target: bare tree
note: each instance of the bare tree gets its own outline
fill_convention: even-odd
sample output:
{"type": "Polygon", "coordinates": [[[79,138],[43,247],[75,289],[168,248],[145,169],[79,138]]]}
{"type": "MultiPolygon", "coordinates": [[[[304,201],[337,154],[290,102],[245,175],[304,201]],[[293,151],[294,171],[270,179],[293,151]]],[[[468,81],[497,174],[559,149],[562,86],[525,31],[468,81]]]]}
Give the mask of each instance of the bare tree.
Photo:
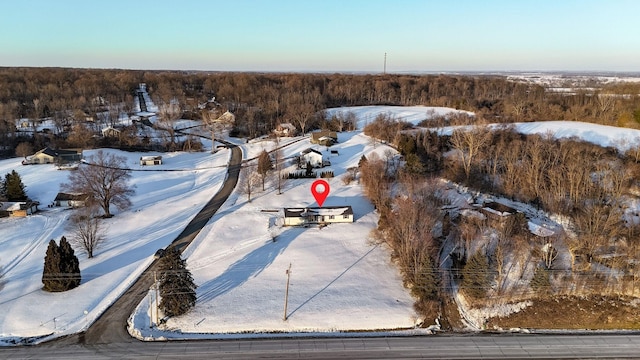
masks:
{"type": "Polygon", "coordinates": [[[174,151],[177,145],[176,142],[176,136],[175,121],[179,119],[182,115],[182,111],[180,107],[177,103],[172,102],[167,104],[162,104],[159,108],[160,127],[168,133],[169,137],[168,144],[168,148],[170,151],[174,151]]]}
{"type": "Polygon", "coordinates": [[[26,142],[22,142],[17,145],[17,146],[15,151],[18,156],[26,158],[29,155],[33,154],[33,148],[31,144],[26,142]]]}
{"type": "Polygon", "coordinates": [[[265,189],[265,180],[269,172],[273,169],[273,165],[270,156],[264,149],[259,155],[258,160],[257,171],[261,178],[262,187],[262,191],[266,190],[265,189]]]}
{"type": "Polygon", "coordinates": [[[586,256],[588,262],[591,263],[598,250],[620,235],[623,230],[622,224],[622,213],[617,204],[608,205],[602,204],[587,204],[582,207],[580,212],[574,216],[574,221],[577,238],[577,249],[586,256]]]}
{"type": "Polygon", "coordinates": [[[104,213],[103,217],[112,217],[110,210],[111,203],[121,210],[128,208],[130,205],[130,198],[134,193],[134,186],[129,184],[130,174],[130,169],[124,168],[127,158],[113,154],[109,154],[100,150],[94,155],[89,157],[86,163],[81,165],[77,170],[70,173],[69,179],[69,183],[62,184],[62,189],[70,192],[90,195],[88,201],[90,205],[97,205],[103,209],[104,213]]]}
{"type": "Polygon", "coordinates": [[[272,153],[274,158],[275,176],[277,176],[276,182],[277,186],[277,194],[282,194],[282,189],[286,181],[284,177],[282,172],[285,166],[285,161],[282,149],[279,148],[279,141],[276,137],[276,146],[272,153]]]}
{"type": "Polygon", "coordinates": [[[465,174],[467,181],[470,177],[471,167],[475,159],[490,139],[490,134],[489,130],[483,127],[475,127],[474,129],[468,130],[461,129],[459,130],[455,130],[452,135],[450,140],[453,147],[459,152],[465,174]]]}
{"type": "Polygon", "coordinates": [[[245,167],[241,169],[240,180],[239,191],[247,196],[248,202],[252,201],[251,200],[251,196],[257,186],[260,182],[260,175],[254,170],[249,167],[245,167]]]}
{"type": "Polygon", "coordinates": [[[102,219],[98,215],[97,208],[92,206],[79,209],[71,218],[73,238],[72,236],[72,242],[82,248],[87,254],[89,259],[94,257],[94,252],[105,240],[103,229],[101,223],[102,219]]]}

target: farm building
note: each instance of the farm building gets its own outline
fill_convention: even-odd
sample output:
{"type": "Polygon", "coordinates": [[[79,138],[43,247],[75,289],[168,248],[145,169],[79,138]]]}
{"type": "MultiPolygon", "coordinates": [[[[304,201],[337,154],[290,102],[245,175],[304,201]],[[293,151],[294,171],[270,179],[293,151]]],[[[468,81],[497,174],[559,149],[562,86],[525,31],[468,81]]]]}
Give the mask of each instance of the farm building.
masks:
{"type": "Polygon", "coordinates": [[[66,193],[61,192],[56,195],[54,202],[55,206],[62,207],[84,207],[89,196],[88,194],[66,193]]]}
{"type": "Polygon", "coordinates": [[[296,208],[284,208],[284,226],[296,226],[312,224],[345,223],[352,223],[354,220],[353,211],[351,206],[334,206],[330,207],[318,207],[296,208]]]}
{"type": "Polygon", "coordinates": [[[140,165],[144,166],[147,165],[161,165],[162,163],[162,156],[144,156],[140,157],[140,165]]]}
{"type": "Polygon", "coordinates": [[[35,202],[28,201],[26,202],[0,202],[0,217],[25,217],[34,213],[38,211],[38,207],[39,203],[35,202]]]}

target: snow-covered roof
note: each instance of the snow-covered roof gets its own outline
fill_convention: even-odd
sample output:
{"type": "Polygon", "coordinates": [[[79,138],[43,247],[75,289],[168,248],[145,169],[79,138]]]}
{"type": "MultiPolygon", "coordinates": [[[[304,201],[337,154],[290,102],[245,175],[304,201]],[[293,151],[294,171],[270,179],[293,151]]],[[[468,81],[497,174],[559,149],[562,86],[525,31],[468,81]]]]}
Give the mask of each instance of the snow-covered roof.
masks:
{"type": "Polygon", "coordinates": [[[320,216],[330,216],[349,215],[353,215],[353,211],[351,206],[333,206],[329,207],[318,207],[296,208],[284,208],[285,217],[297,217],[320,216]]]}

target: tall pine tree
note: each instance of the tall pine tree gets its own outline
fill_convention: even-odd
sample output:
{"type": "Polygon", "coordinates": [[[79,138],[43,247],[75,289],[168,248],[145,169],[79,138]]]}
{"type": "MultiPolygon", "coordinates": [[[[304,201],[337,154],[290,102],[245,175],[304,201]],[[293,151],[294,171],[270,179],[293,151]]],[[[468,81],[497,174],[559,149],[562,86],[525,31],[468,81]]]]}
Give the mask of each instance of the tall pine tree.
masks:
{"type": "Polygon", "coordinates": [[[51,239],[48,245],[45,258],[42,280],[45,291],[54,292],[59,292],[65,290],[60,280],[61,276],[60,261],[61,256],[59,247],[53,239],[51,239]]]}
{"type": "Polygon", "coordinates": [[[63,236],[60,241],[59,250],[60,248],[61,262],[60,266],[63,274],[65,274],[63,277],[65,289],[72,289],[80,285],[81,281],[81,277],[78,258],[75,256],[74,251],[67,239],[63,236]]]}
{"type": "Polygon", "coordinates": [[[28,200],[26,193],[26,188],[21,179],[20,175],[14,170],[10,173],[6,173],[2,188],[2,196],[6,197],[7,201],[23,201],[28,200]]]}
{"type": "Polygon", "coordinates": [[[485,297],[491,285],[492,278],[492,274],[490,271],[488,259],[482,251],[477,251],[467,262],[462,271],[463,280],[462,278],[461,289],[463,290],[464,294],[476,299],[481,299],[485,297]]]}
{"type": "Polygon", "coordinates": [[[186,267],[186,261],[181,258],[180,252],[176,249],[172,247],[161,260],[159,265],[160,269],[160,278],[159,289],[161,298],[160,307],[166,316],[178,316],[184,314],[194,307],[196,302],[196,286],[190,272],[186,267]]]}

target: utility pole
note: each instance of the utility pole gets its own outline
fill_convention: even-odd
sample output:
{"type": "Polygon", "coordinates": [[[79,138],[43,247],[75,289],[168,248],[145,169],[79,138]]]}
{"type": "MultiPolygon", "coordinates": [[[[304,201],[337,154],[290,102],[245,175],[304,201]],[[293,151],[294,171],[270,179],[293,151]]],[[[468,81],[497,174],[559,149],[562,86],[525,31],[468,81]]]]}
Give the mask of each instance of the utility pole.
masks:
{"type": "Polygon", "coordinates": [[[160,323],[159,322],[159,315],[158,311],[159,307],[159,301],[158,292],[159,288],[157,280],[157,273],[158,272],[154,271],[154,275],[155,295],[155,299],[156,307],[155,305],[156,324],[160,323]]]}
{"type": "Polygon", "coordinates": [[[153,306],[152,296],[149,292],[149,319],[150,321],[149,328],[152,328],[153,326],[153,310],[152,306],[153,306]]]}
{"type": "Polygon", "coordinates": [[[287,279],[286,284],[285,297],[284,306],[284,310],[283,321],[286,321],[287,319],[287,313],[288,297],[289,287],[291,271],[291,262],[289,266],[289,267],[286,271],[287,279]]]}

